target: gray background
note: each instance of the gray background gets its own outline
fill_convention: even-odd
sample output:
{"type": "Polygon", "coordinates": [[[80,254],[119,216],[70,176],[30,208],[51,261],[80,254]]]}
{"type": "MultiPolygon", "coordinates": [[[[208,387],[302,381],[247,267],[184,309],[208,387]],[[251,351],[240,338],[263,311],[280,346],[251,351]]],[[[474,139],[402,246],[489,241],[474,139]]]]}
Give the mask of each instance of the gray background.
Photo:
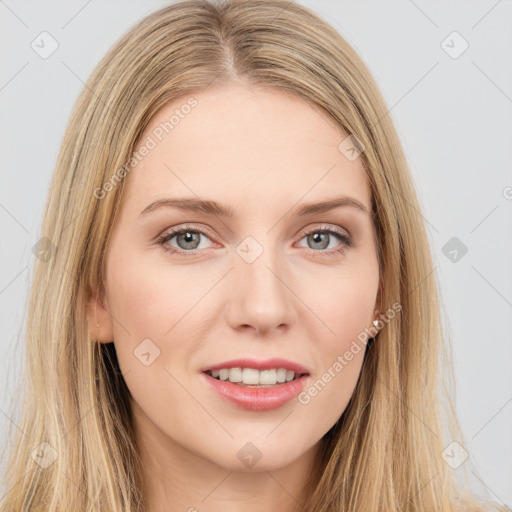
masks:
{"type": "MultiPolygon", "coordinates": [[[[511,1],[493,1],[310,1],[299,2],[313,9],[335,26],[366,62],[382,90],[402,140],[420,196],[432,246],[445,309],[445,332],[453,344],[457,384],[457,410],[466,440],[464,446],[483,480],[473,477],[475,489],[479,484],[490,497],[504,504],[512,505],[512,236],[512,137],[512,58],[511,1]],[[454,236],[456,245],[443,248],[454,236]],[[466,40],[470,47],[459,55],[466,40]],[[461,244],[468,248],[461,258],[461,244]]],[[[138,19],[167,3],[162,1],[28,1],[0,0],[0,173],[0,219],[2,243],[0,269],[1,376],[0,425],[2,437],[8,423],[20,421],[9,410],[22,357],[24,307],[34,259],[31,249],[39,238],[41,217],[51,176],[70,111],[79,92],[94,66],[120,35],[138,19]],[[44,59],[30,47],[33,40],[42,47],[40,32],[46,31],[59,43],[56,52],[44,59]]]]}

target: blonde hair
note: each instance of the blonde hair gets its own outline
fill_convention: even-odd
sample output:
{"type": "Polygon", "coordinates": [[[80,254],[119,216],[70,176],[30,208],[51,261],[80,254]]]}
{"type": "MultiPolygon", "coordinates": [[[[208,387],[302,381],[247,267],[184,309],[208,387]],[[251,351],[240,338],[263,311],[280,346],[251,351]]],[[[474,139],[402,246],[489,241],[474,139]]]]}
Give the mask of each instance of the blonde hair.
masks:
{"type": "Polygon", "coordinates": [[[6,493],[0,511],[142,511],[145,507],[140,478],[142,467],[132,427],[129,393],[119,369],[113,344],[95,344],[87,327],[86,304],[96,291],[104,295],[104,255],[126,180],[125,173],[105,192],[104,185],[126,165],[151,117],[170,100],[205,89],[239,83],[275,88],[293,93],[328,112],[346,133],[355,136],[363,145],[362,160],[371,190],[381,278],[379,296],[382,311],[398,301],[402,310],[368,346],[360,377],[348,407],[322,440],[323,448],[304,508],[307,512],[348,511],[474,511],[497,505],[481,501],[469,494],[467,481],[456,482],[453,471],[441,457],[445,446],[454,439],[464,445],[451,400],[454,388],[449,349],[443,340],[437,285],[421,211],[400,142],[383,99],[364,63],[335,29],[305,7],[286,0],[236,0],[223,2],[185,0],[168,5],[141,20],[112,47],[95,69],[77,101],[64,136],[45,209],[42,232],[54,254],[46,261],[36,261],[28,307],[22,423],[15,433],[6,470],[6,493]],[[38,449],[50,465],[36,463],[38,449]],[[444,372],[449,382],[439,379],[444,372]]]}

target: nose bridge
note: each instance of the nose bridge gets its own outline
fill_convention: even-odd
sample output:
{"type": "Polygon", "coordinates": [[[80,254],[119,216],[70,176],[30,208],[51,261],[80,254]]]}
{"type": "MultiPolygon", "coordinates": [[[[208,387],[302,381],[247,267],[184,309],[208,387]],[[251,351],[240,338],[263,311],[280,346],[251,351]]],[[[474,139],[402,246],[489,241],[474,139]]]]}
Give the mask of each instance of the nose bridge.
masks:
{"type": "Polygon", "coordinates": [[[288,271],[283,256],[276,245],[271,242],[272,236],[262,235],[248,236],[237,246],[231,285],[233,288],[230,321],[234,327],[242,325],[250,325],[259,331],[275,328],[283,324],[290,324],[293,318],[293,295],[287,285],[288,271]]]}

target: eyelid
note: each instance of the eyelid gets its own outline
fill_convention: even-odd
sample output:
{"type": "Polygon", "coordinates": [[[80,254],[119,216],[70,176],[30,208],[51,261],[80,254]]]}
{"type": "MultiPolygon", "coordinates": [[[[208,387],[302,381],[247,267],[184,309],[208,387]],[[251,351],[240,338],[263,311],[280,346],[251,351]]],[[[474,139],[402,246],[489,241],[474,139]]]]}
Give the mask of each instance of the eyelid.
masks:
{"type": "MultiPolygon", "coordinates": [[[[353,238],[347,230],[339,226],[332,224],[319,223],[319,224],[311,226],[299,231],[300,235],[299,241],[309,234],[316,232],[329,232],[338,235],[340,243],[348,248],[352,247],[354,243],[353,238]]],[[[209,229],[200,225],[183,224],[176,227],[170,228],[157,237],[157,241],[162,245],[166,244],[170,240],[176,236],[188,230],[202,234],[207,237],[213,242],[218,245],[214,237],[209,229]]],[[[203,250],[196,249],[189,251],[185,251],[181,249],[170,246],[173,249],[163,249],[174,253],[192,256],[203,250]]],[[[328,255],[341,249],[332,249],[325,251],[318,251],[319,255],[323,254],[328,255]]]]}
{"type": "Polygon", "coordinates": [[[352,241],[352,237],[350,233],[346,229],[341,227],[334,224],[319,223],[310,227],[305,228],[301,231],[302,237],[312,232],[321,231],[333,231],[346,238],[352,241]]]}
{"type": "Polygon", "coordinates": [[[312,250],[312,257],[333,256],[337,253],[345,254],[345,250],[347,250],[354,247],[354,240],[351,234],[345,229],[337,225],[321,223],[320,225],[313,226],[306,228],[301,233],[299,237],[299,242],[306,236],[312,233],[319,232],[326,232],[336,237],[340,243],[338,247],[333,249],[321,251],[316,251],[312,250]]]}
{"type": "MultiPolygon", "coordinates": [[[[319,223],[310,227],[304,228],[298,232],[295,236],[298,236],[298,233],[302,233],[302,237],[314,230],[332,230],[352,240],[352,237],[348,230],[339,226],[333,224],[319,223]]],[[[197,231],[209,236],[211,238],[215,238],[215,237],[210,229],[201,225],[183,224],[176,227],[166,229],[159,237],[165,236],[172,233],[175,235],[183,231],[190,230],[197,231]]]]}
{"type": "MultiPolygon", "coordinates": [[[[207,237],[215,243],[215,237],[209,229],[200,225],[183,224],[178,226],[166,229],[162,234],[158,235],[157,239],[158,243],[167,238],[167,241],[184,232],[189,231],[197,232],[207,237]]],[[[173,248],[179,253],[180,249],[173,248]]],[[[186,252],[193,252],[191,251],[183,251],[186,252]]]]}

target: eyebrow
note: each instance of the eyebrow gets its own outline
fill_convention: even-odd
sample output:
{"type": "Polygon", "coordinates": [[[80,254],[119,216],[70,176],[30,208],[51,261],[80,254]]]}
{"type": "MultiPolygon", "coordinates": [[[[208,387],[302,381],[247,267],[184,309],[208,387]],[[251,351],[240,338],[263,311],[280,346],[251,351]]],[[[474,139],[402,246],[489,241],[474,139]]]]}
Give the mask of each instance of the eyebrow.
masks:
{"type": "MultiPolygon", "coordinates": [[[[148,205],[140,214],[143,215],[155,210],[162,208],[174,208],[182,211],[203,213],[228,218],[232,218],[236,216],[236,210],[230,206],[224,206],[212,200],[207,200],[192,198],[165,198],[156,201],[148,205]]],[[[338,196],[319,202],[314,202],[304,203],[291,212],[300,217],[318,213],[323,213],[339,207],[353,207],[369,215],[367,207],[356,198],[345,196],[338,196]]]]}

